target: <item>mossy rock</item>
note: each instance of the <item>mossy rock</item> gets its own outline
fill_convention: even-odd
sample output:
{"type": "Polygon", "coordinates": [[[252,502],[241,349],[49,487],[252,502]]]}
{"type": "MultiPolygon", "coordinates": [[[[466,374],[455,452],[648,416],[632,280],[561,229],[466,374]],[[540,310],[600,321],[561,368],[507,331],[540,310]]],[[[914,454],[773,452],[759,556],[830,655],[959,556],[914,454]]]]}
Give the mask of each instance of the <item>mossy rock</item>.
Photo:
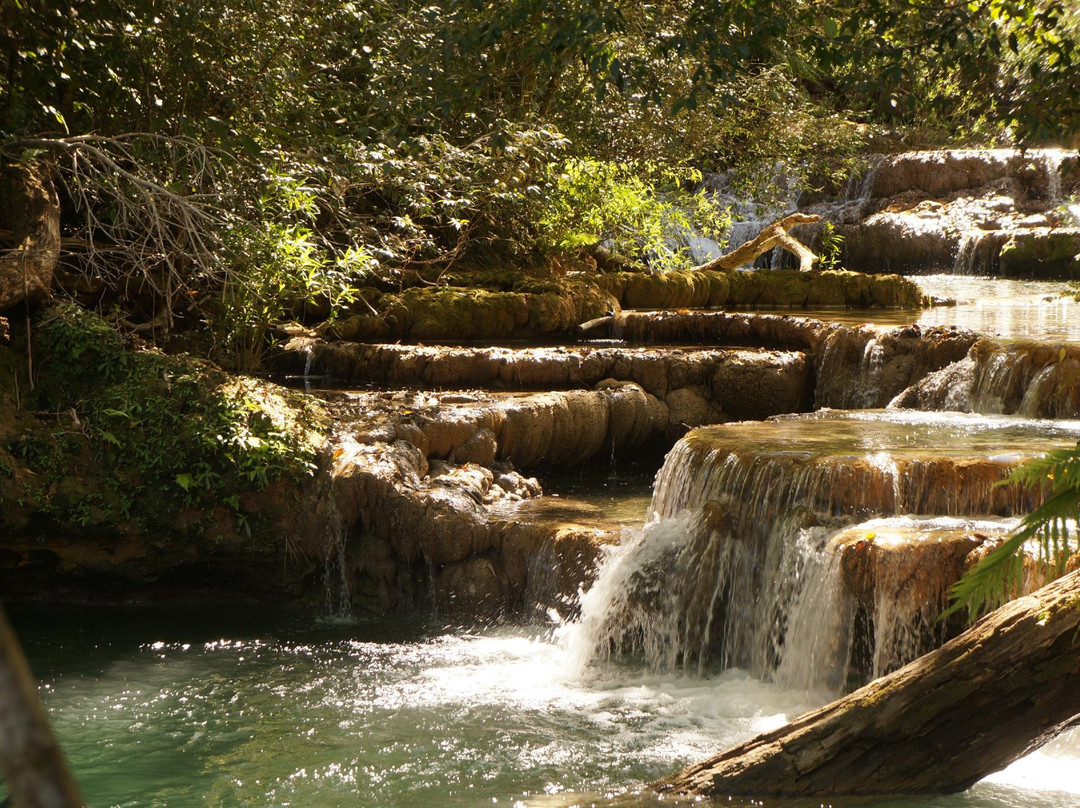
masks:
{"type": "Polygon", "coordinates": [[[806,307],[845,307],[855,304],[865,296],[865,291],[869,289],[869,277],[861,274],[841,272],[832,270],[810,272],[810,281],[805,302],[806,307]]]}
{"type": "Polygon", "coordinates": [[[709,279],[710,287],[709,300],[708,305],[712,308],[716,308],[724,306],[730,298],[731,292],[731,283],[728,272],[722,272],[710,271],[706,273],[709,279]]]}
{"type": "Polygon", "coordinates": [[[607,314],[618,307],[617,301],[597,285],[576,281],[532,278],[518,281],[519,286],[531,291],[494,291],[463,287],[414,288],[383,298],[384,310],[377,315],[357,315],[325,328],[325,335],[342,340],[357,341],[388,338],[427,341],[454,341],[537,338],[565,334],[581,322],[607,314]]]}
{"type": "Polygon", "coordinates": [[[684,308],[701,308],[708,305],[711,292],[711,283],[709,277],[702,273],[690,270],[677,270],[660,274],[629,274],[622,299],[623,307],[643,309],[684,308]]]}
{"type": "Polygon", "coordinates": [[[892,308],[920,308],[925,305],[925,298],[920,287],[909,279],[898,275],[875,275],[869,277],[871,298],[870,305],[877,307],[892,308]]]}
{"type": "Polygon", "coordinates": [[[1000,272],[1007,277],[1028,277],[1058,279],[1071,279],[1080,277],[1080,228],[1061,228],[1052,230],[1042,229],[1013,234],[1002,247],[1000,253],[1000,272]]]}
{"type": "Polygon", "coordinates": [[[801,308],[805,306],[811,285],[812,279],[811,274],[793,270],[761,270],[756,273],[764,283],[756,301],[756,305],[764,307],[791,308],[801,308]]]}
{"type": "Polygon", "coordinates": [[[25,432],[6,448],[40,478],[49,497],[48,508],[60,525],[73,518],[85,526],[135,520],[149,528],[163,528],[159,521],[186,508],[200,508],[264,488],[277,479],[310,476],[326,422],[320,405],[301,394],[252,378],[231,376],[205,360],[125,347],[118,334],[101,318],[68,304],[48,310],[33,334],[38,381],[32,400],[23,407],[64,414],[46,428],[25,432]],[[64,482],[84,479],[93,498],[64,482]],[[106,513],[99,519],[92,507],[103,507],[106,513]]]}
{"type": "Polygon", "coordinates": [[[756,305],[765,288],[765,281],[761,271],[733,270],[727,273],[729,284],[728,306],[737,307],[748,307],[756,305]]]}

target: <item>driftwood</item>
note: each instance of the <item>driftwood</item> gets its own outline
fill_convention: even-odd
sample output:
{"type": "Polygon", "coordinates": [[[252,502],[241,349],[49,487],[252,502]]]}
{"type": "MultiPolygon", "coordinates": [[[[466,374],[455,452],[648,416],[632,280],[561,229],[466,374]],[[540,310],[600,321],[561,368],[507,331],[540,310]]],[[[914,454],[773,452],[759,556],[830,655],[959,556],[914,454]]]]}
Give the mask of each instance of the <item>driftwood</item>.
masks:
{"type": "Polygon", "coordinates": [[[83,804],[52,733],[44,710],[37,698],[37,688],[20,646],[2,610],[0,610],[0,768],[11,803],[18,808],[76,808],[83,804]]]}
{"type": "Polygon", "coordinates": [[[765,227],[756,238],[739,246],[734,250],[694,269],[699,270],[710,270],[733,269],[752,263],[756,258],[778,245],[797,256],[800,263],[799,270],[810,271],[819,258],[804,245],[788,233],[789,229],[798,225],[811,224],[820,221],[821,217],[814,214],[793,213],[784,218],[765,227]]]}
{"type": "Polygon", "coordinates": [[[994,611],[958,637],[937,650],[839,700],[654,784],[659,791],[724,797],[820,797],[909,793],[947,793],[963,790],[1080,722],[1080,575],[1079,570],[994,611]]]}

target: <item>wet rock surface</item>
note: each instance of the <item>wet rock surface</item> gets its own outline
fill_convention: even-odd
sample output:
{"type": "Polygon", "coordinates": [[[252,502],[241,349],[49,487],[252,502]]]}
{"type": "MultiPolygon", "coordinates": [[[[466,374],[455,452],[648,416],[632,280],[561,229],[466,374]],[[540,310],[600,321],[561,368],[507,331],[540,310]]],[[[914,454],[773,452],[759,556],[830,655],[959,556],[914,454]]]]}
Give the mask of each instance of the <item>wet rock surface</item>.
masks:
{"type": "Polygon", "coordinates": [[[793,232],[816,249],[827,222],[843,240],[841,259],[845,267],[865,272],[911,272],[954,269],[959,273],[1035,277],[1072,278],[1077,273],[1077,224],[1061,205],[1080,190],[1080,162],[1076,152],[1049,149],[1021,151],[1000,149],[911,152],[884,158],[871,167],[861,183],[852,184],[847,197],[812,204],[806,209],[823,216],[824,222],[797,229],[793,232]]]}
{"type": "Polygon", "coordinates": [[[1080,347],[1073,344],[981,339],[974,343],[964,357],[937,370],[898,394],[888,405],[893,408],[1014,415],[1042,418],[1080,418],[1080,347]]]}

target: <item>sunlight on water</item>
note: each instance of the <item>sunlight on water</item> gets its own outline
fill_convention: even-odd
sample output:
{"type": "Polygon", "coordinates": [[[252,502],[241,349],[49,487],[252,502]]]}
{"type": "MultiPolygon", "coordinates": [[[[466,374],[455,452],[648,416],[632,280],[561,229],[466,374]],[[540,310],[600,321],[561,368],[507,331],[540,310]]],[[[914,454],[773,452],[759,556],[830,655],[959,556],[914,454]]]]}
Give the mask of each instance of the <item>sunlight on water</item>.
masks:
{"type": "Polygon", "coordinates": [[[848,325],[867,323],[882,327],[917,324],[923,327],[955,326],[1006,338],[1080,342],[1080,303],[1069,293],[1074,290],[1066,281],[1041,281],[944,274],[911,277],[927,295],[944,300],[951,298],[957,305],[939,306],[918,310],[891,309],[843,310],[762,310],[780,314],[797,314],[848,325]]]}
{"type": "MultiPolygon", "coordinates": [[[[811,706],[804,696],[763,683],[735,669],[707,679],[643,672],[627,667],[597,665],[585,677],[574,673],[547,628],[508,627],[482,632],[430,632],[410,626],[387,627],[358,621],[338,624],[259,616],[221,639],[208,628],[183,628],[193,620],[182,612],[159,613],[159,620],[127,621],[121,611],[112,625],[96,611],[90,615],[16,614],[57,732],[91,806],[169,806],[318,806],[529,806],[536,808],[576,805],[641,806],[662,804],[635,791],[655,777],[780,724],[811,706]]],[[[862,805],[1080,807],[1080,748],[1070,737],[956,797],[862,805]]]]}

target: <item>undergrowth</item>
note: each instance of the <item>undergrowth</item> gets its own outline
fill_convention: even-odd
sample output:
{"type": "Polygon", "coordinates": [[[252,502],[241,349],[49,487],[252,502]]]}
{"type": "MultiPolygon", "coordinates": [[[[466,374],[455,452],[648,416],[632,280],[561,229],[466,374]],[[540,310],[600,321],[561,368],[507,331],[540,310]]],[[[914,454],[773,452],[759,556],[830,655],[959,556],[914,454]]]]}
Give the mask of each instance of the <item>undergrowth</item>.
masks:
{"type": "Polygon", "coordinates": [[[229,508],[238,529],[251,536],[250,514],[243,507],[242,494],[263,490],[275,481],[312,475],[321,438],[317,428],[324,417],[319,407],[307,398],[252,378],[230,376],[203,360],[127,348],[115,330],[99,316],[68,304],[49,310],[34,334],[38,373],[35,395],[38,414],[51,428],[20,437],[10,449],[41,477],[45,513],[60,521],[84,526],[132,521],[144,529],[176,530],[193,511],[203,520],[222,502],[229,508]]]}

